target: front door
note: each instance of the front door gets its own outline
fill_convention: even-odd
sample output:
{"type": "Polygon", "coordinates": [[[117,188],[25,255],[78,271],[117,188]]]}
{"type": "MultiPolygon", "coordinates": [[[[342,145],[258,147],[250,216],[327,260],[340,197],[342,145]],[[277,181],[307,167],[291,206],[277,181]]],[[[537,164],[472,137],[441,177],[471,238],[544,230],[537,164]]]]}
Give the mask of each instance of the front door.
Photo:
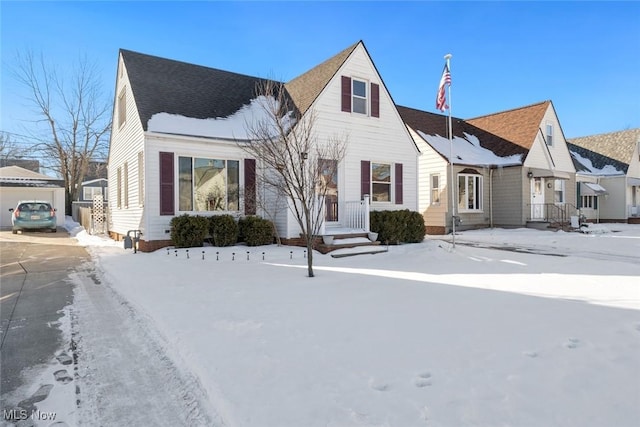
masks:
{"type": "Polygon", "coordinates": [[[544,178],[536,177],[531,180],[531,220],[545,220],[544,213],[544,178]]]}
{"type": "Polygon", "coordinates": [[[339,221],[338,210],[338,175],[337,160],[322,159],[320,165],[322,185],[326,185],[325,206],[325,221],[328,222],[335,223],[339,221]]]}

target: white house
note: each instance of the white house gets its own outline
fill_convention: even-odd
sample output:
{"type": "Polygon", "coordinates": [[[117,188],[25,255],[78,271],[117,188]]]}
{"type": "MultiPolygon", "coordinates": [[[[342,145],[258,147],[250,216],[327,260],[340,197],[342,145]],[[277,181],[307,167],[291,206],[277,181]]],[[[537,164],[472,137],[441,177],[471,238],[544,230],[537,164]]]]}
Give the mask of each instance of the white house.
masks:
{"type": "MultiPolygon", "coordinates": [[[[140,250],[153,250],[170,244],[170,221],[175,216],[184,214],[213,215],[219,213],[229,213],[237,216],[256,213],[252,203],[246,203],[247,197],[256,191],[256,165],[261,160],[250,158],[238,145],[239,140],[247,139],[246,123],[254,120],[259,111],[255,89],[262,79],[124,50],[119,54],[108,169],[109,183],[110,234],[118,239],[133,230],[141,230],[140,250]]],[[[327,209],[326,227],[349,227],[347,212],[369,200],[368,209],[417,209],[417,165],[418,151],[364,45],[360,41],[286,84],[287,91],[300,112],[314,115],[319,139],[338,133],[348,135],[347,155],[338,165],[334,209],[327,209]]],[[[281,238],[299,238],[299,229],[290,212],[286,209],[275,221],[281,238]]]]}

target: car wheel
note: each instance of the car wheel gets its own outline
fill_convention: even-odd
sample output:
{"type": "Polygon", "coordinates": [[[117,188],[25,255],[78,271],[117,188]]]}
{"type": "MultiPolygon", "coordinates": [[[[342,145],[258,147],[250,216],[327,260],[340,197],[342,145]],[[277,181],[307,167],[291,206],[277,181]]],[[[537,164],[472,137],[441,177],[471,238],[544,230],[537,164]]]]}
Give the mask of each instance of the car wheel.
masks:
{"type": "Polygon", "coordinates": [[[17,234],[17,230],[13,229],[12,232],[12,234],[17,234]]]}
{"type": "Polygon", "coordinates": [[[57,232],[57,228],[54,228],[50,229],[50,232],[54,233],[57,232]]]}

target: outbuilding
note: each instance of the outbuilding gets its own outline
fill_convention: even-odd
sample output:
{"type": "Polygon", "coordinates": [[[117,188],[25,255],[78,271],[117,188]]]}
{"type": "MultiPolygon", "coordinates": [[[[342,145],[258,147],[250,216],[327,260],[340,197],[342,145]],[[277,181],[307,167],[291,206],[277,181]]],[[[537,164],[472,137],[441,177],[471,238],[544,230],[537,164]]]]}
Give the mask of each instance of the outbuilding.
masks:
{"type": "Polygon", "coordinates": [[[11,215],[9,211],[10,208],[15,208],[18,202],[22,200],[40,200],[50,202],[57,211],[57,225],[60,226],[64,225],[65,217],[65,190],[62,181],[18,166],[7,166],[0,169],[0,227],[11,227],[11,215]]]}

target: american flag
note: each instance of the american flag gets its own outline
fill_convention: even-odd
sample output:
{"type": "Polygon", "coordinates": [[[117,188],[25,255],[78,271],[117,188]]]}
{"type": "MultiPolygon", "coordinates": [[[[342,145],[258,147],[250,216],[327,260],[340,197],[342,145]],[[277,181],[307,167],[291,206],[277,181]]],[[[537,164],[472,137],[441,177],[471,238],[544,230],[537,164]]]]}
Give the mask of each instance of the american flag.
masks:
{"type": "Polygon", "coordinates": [[[451,77],[449,69],[448,64],[445,64],[440,82],[438,91],[436,99],[436,108],[443,112],[450,107],[447,105],[445,93],[446,86],[451,84],[451,77]]]}

